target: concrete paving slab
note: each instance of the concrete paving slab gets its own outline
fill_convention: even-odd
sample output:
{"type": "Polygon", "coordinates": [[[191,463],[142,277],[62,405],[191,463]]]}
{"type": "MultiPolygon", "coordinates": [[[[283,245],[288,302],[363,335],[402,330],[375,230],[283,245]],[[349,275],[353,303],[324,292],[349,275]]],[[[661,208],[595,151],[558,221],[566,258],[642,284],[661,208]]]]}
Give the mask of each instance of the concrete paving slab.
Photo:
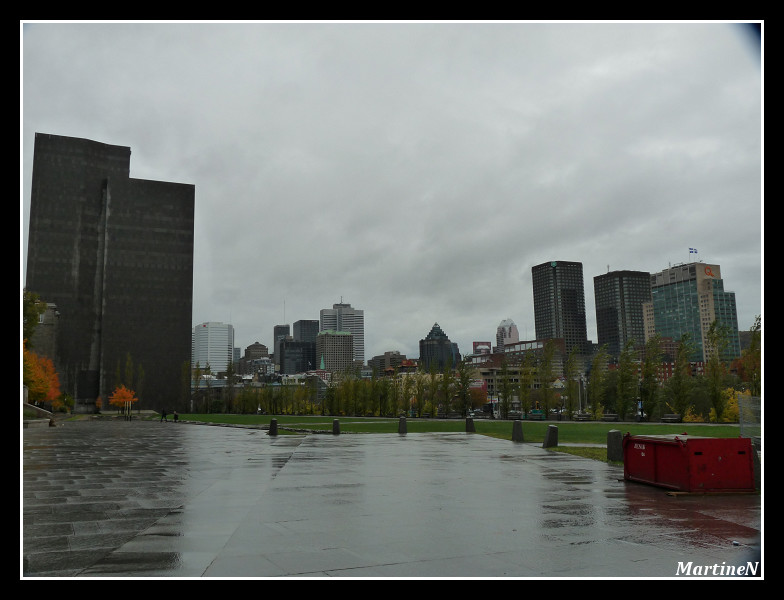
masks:
{"type": "Polygon", "coordinates": [[[684,578],[687,565],[725,567],[761,561],[762,516],[761,495],[669,496],[659,488],[623,481],[623,468],[542,449],[540,445],[512,442],[469,433],[421,434],[325,434],[268,436],[265,430],[142,421],[98,421],[59,422],[57,427],[23,429],[22,536],[22,578],[80,577],[103,578],[331,578],[684,578]]]}

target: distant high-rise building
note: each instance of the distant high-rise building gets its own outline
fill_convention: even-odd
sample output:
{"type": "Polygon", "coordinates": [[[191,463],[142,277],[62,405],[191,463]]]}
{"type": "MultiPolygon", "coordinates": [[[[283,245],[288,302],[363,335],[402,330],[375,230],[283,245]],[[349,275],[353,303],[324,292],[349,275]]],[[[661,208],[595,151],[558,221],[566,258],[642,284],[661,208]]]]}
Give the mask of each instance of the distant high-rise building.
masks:
{"type": "Polygon", "coordinates": [[[496,336],[496,347],[498,352],[504,352],[504,345],[519,342],[519,333],[516,324],[510,319],[505,319],[498,325],[496,336]]]}
{"type": "Polygon", "coordinates": [[[320,312],[320,320],[319,331],[339,331],[352,333],[353,338],[353,345],[354,361],[364,364],[364,311],[360,309],[355,309],[349,304],[341,303],[333,304],[332,309],[322,309],[320,312]]]}
{"type": "Polygon", "coordinates": [[[220,322],[206,322],[193,327],[192,366],[195,370],[197,366],[203,371],[208,367],[213,375],[227,372],[228,364],[233,361],[234,335],[233,325],[220,322]]]}
{"type": "Polygon", "coordinates": [[[300,320],[293,323],[293,337],[294,341],[307,342],[315,343],[316,337],[319,331],[319,320],[300,320]]]}
{"type": "Polygon", "coordinates": [[[290,336],[290,326],[286,324],[287,325],[275,325],[273,332],[273,351],[275,363],[279,365],[280,349],[280,343],[288,337],[290,336]]]}
{"type": "Polygon", "coordinates": [[[696,350],[691,358],[695,361],[706,361],[707,334],[712,323],[716,321],[730,332],[729,344],[722,359],[731,360],[740,356],[740,348],[735,297],[734,292],[725,292],[719,265],[694,262],[675,266],[650,275],[651,297],[651,314],[654,320],[654,332],[665,338],[671,338],[677,342],[687,333],[696,350]]]}
{"type": "Polygon", "coordinates": [[[407,358],[398,351],[388,351],[383,354],[374,357],[367,362],[372,371],[379,375],[383,375],[391,370],[398,369],[407,358]]]}
{"type": "Polygon", "coordinates": [[[353,335],[346,331],[324,330],[317,335],[316,344],[316,353],[317,369],[333,372],[343,373],[354,366],[356,364],[354,360],[353,335]]]}
{"type": "Polygon", "coordinates": [[[587,354],[589,350],[587,332],[582,262],[552,261],[532,267],[534,312],[536,339],[563,338],[567,355],[575,348],[579,354],[587,354]]]}
{"type": "Polygon", "coordinates": [[[630,341],[638,348],[645,344],[645,334],[643,305],[651,299],[650,272],[622,270],[612,272],[594,277],[594,290],[598,343],[601,346],[606,344],[608,353],[616,358],[630,341]]]}
{"type": "Polygon", "coordinates": [[[138,393],[137,408],[175,408],[184,401],[180,374],[191,353],[195,186],[191,185],[129,178],[131,149],[78,138],[36,133],[33,163],[28,249],[25,287],[46,302],[55,304],[59,312],[55,361],[63,391],[75,398],[74,412],[95,412],[98,397],[108,406],[108,398],[120,383],[138,393]],[[133,381],[126,381],[129,364],[134,372],[133,381]]]}
{"type": "Polygon", "coordinates": [[[264,345],[258,342],[254,343],[245,348],[244,356],[237,361],[237,368],[236,370],[238,374],[246,375],[254,373],[255,371],[254,365],[258,360],[263,358],[269,360],[268,348],[264,345]]]}
{"type": "Polygon", "coordinates": [[[279,349],[279,372],[283,374],[297,374],[312,370],[316,368],[316,341],[297,341],[289,336],[280,342],[279,349]]]}
{"type": "Polygon", "coordinates": [[[254,343],[245,348],[244,358],[249,359],[255,359],[269,356],[268,349],[265,345],[258,342],[254,343]]]}
{"type": "Polygon", "coordinates": [[[456,368],[461,359],[461,357],[456,343],[451,342],[439,325],[436,322],[426,337],[419,342],[420,350],[420,362],[425,370],[429,370],[432,366],[438,371],[442,371],[449,365],[452,369],[456,368]]]}

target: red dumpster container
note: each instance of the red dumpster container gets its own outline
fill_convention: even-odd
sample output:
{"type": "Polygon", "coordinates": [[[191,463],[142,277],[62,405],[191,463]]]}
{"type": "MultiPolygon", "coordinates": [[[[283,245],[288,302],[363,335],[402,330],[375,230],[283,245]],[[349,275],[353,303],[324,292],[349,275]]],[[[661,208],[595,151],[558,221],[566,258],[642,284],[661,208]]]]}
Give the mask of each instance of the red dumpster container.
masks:
{"type": "Polygon", "coordinates": [[[747,438],[714,438],[684,435],[631,435],[627,433],[623,439],[624,475],[626,480],[650,484],[677,491],[696,493],[704,492],[755,491],[752,441],[747,438]]]}

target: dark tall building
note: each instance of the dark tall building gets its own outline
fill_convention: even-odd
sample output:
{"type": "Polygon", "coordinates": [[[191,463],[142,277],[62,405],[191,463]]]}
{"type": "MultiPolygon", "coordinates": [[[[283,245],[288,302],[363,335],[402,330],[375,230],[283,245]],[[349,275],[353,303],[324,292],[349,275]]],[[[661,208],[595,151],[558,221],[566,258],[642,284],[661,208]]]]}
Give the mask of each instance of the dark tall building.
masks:
{"type": "Polygon", "coordinates": [[[283,374],[293,374],[302,373],[316,368],[316,342],[298,341],[288,337],[280,341],[279,348],[279,372],[283,374]]]}
{"type": "Polygon", "coordinates": [[[55,361],[63,391],[74,396],[76,412],[92,412],[99,397],[107,409],[110,394],[121,383],[136,391],[139,401],[134,408],[177,408],[177,400],[183,399],[183,373],[191,354],[191,332],[195,187],[191,185],[129,178],[131,149],[83,139],[37,133],[35,138],[26,278],[26,289],[38,294],[43,301],[56,304],[59,314],[55,361]]]}
{"type": "Polygon", "coordinates": [[[611,272],[594,277],[594,292],[598,341],[599,346],[606,344],[608,353],[615,358],[619,355],[629,341],[638,348],[645,344],[645,328],[643,304],[651,301],[650,272],[624,270],[611,272]]]}
{"type": "Polygon", "coordinates": [[[280,365],[280,345],[282,341],[290,337],[290,325],[275,325],[273,329],[273,355],[276,364],[280,365]]]}
{"type": "Polygon", "coordinates": [[[319,320],[300,320],[293,323],[293,337],[294,341],[311,342],[315,344],[316,338],[319,332],[319,320]]]}
{"type": "Polygon", "coordinates": [[[582,262],[552,261],[532,267],[533,295],[536,339],[564,338],[566,355],[575,347],[580,354],[587,354],[589,350],[587,331],[582,262]]]}
{"type": "Polygon", "coordinates": [[[429,370],[433,365],[436,371],[442,371],[448,365],[456,369],[461,357],[456,343],[451,342],[447,336],[436,322],[426,337],[419,342],[420,350],[420,361],[425,370],[429,370]]]}

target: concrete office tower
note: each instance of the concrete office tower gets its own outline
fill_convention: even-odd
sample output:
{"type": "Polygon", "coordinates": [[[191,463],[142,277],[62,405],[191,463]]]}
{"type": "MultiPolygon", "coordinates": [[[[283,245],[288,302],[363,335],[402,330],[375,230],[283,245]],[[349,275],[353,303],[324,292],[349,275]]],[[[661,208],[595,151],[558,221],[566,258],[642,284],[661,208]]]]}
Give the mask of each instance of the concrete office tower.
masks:
{"type": "Polygon", "coordinates": [[[567,357],[574,347],[578,353],[585,355],[589,351],[587,331],[582,262],[552,261],[532,267],[534,313],[536,338],[541,339],[564,338],[567,357]]]}
{"type": "Polygon", "coordinates": [[[354,366],[354,359],[353,336],[350,332],[330,330],[320,331],[317,336],[316,341],[316,359],[318,363],[315,368],[337,373],[343,373],[354,366]]]}
{"type": "Polygon", "coordinates": [[[512,344],[519,341],[519,333],[516,324],[510,319],[505,319],[498,325],[496,336],[496,346],[498,352],[503,352],[505,344],[512,344]]]}
{"type": "Polygon", "coordinates": [[[399,351],[387,351],[382,355],[378,355],[368,360],[368,365],[375,374],[380,376],[393,372],[401,366],[406,360],[406,356],[401,354],[399,351]]]}
{"type": "Polygon", "coordinates": [[[735,297],[734,292],[725,292],[719,265],[697,262],[673,266],[650,276],[652,315],[654,322],[653,330],[660,336],[678,341],[687,332],[695,346],[695,352],[692,356],[692,361],[704,361],[708,359],[705,350],[707,346],[707,334],[712,323],[716,321],[725,326],[730,333],[729,344],[723,359],[730,360],[740,357],[740,348],[735,297]]]}
{"type": "Polygon", "coordinates": [[[448,337],[436,322],[426,337],[419,342],[420,350],[420,362],[425,370],[429,370],[432,366],[439,372],[443,371],[448,365],[453,369],[457,368],[461,358],[457,344],[450,341],[448,337]]]}
{"type": "Polygon", "coordinates": [[[191,185],[129,178],[131,149],[84,139],[37,133],[35,137],[25,289],[37,293],[44,302],[56,304],[59,314],[55,362],[60,378],[62,391],[74,397],[74,412],[95,412],[98,397],[106,410],[110,394],[120,383],[135,390],[139,399],[133,408],[178,408],[178,402],[184,402],[182,374],[191,354],[191,332],[195,187],[191,185]]]}
{"type": "Polygon", "coordinates": [[[258,342],[257,341],[245,348],[244,356],[237,361],[237,374],[250,375],[255,373],[254,366],[259,360],[263,358],[269,361],[268,347],[258,342]]]}
{"type": "Polygon", "coordinates": [[[628,342],[633,342],[635,347],[642,347],[645,342],[645,334],[643,305],[651,299],[650,272],[621,270],[594,277],[594,292],[598,341],[599,346],[606,344],[608,353],[617,358],[628,342]]]}
{"type": "Polygon", "coordinates": [[[202,372],[209,366],[211,374],[216,375],[227,372],[228,364],[233,361],[234,329],[232,325],[219,322],[206,322],[194,327],[193,334],[192,366],[195,370],[197,363],[202,372]]]}
{"type": "Polygon", "coordinates": [[[345,304],[341,302],[333,305],[333,309],[322,309],[320,312],[320,331],[343,331],[351,333],[353,337],[353,344],[354,360],[364,365],[364,310],[352,308],[350,304],[345,304]]]}

